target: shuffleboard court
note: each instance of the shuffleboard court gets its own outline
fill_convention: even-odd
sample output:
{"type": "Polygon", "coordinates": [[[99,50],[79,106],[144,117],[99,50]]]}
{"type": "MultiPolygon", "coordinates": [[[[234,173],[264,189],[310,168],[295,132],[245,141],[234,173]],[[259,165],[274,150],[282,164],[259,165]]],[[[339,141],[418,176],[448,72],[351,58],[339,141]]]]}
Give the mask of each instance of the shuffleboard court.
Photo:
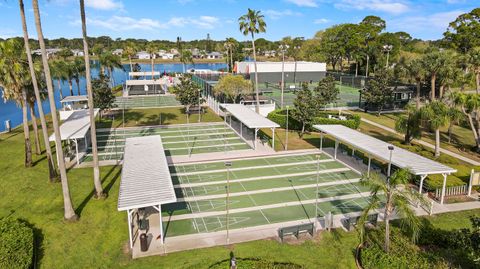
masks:
{"type": "Polygon", "coordinates": [[[176,100],[175,96],[171,95],[154,95],[150,96],[145,96],[123,97],[116,97],[115,104],[117,109],[121,109],[126,108],[124,109],[137,108],[149,108],[164,107],[168,107],[181,106],[181,104],[176,100]]]}

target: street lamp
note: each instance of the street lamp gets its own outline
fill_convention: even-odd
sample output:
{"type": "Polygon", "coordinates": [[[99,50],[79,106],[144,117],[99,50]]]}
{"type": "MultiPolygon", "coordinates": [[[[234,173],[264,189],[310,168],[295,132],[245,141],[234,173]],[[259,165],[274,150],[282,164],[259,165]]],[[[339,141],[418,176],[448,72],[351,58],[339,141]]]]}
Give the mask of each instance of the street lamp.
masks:
{"type": "Polygon", "coordinates": [[[228,161],[224,163],[227,170],[227,177],[226,196],[226,234],[227,232],[226,239],[226,243],[229,244],[229,202],[230,184],[230,167],[232,166],[232,162],[228,161]]]}
{"type": "Polygon", "coordinates": [[[284,87],[285,82],[284,75],[285,54],[286,50],[290,47],[288,45],[284,44],[283,44],[279,46],[279,48],[282,53],[282,69],[281,86],[281,109],[283,109],[284,103],[284,91],[285,85],[284,87]]]}
{"type": "Polygon", "coordinates": [[[389,145],[388,148],[389,152],[390,152],[388,168],[387,175],[387,181],[389,185],[390,182],[391,170],[392,162],[392,158],[394,147],[391,145],[389,145]]]}
{"type": "Polygon", "coordinates": [[[285,150],[288,150],[288,128],[289,112],[289,107],[287,104],[286,109],[286,132],[285,136],[286,134],[285,150]]]}
{"type": "Polygon", "coordinates": [[[387,68],[388,68],[389,58],[389,52],[393,49],[393,45],[384,45],[383,48],[383,50],[387,52],[386,67],[387,68]]]}

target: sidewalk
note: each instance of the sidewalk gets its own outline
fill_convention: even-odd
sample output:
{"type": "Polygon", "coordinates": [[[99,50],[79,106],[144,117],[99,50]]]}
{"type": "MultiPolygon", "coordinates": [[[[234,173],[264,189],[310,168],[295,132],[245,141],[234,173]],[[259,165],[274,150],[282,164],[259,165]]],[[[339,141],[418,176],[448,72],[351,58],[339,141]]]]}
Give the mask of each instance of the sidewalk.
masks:
{"type": "MultiPolygon", "coordinates": [[[[439,148],[441,152],[461,160],[465,162],[476,166],[480,166],[480,162],[471,159],[458,154],[442,148],[439,148]]],[[[399,133],[393,129],[377,123],[367,119],[361,118],[361,121],[382,129],[389,132],[402,136],[404,135],[399,133]]],[[[414,142],[432,149],[436,148],[435,147],[435,146],[427,142],[421,140],[413,139],[414,142]]]]}

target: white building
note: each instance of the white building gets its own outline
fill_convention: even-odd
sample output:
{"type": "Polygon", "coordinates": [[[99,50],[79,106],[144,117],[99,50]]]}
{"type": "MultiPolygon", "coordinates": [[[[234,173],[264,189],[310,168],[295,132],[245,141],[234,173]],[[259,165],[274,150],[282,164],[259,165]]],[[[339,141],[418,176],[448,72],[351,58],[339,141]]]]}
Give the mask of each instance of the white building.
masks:
{"type": "Polygon", "coordinates": [[[223,54],[219,52],[214,51],[212,52],[207,54],[206,57],[208,59],[221,59],[223,58],[223,54]]]}
{"type": "MultiPolygon", "coordinates": [[[[61,49],[55,48],[48,48],[46,49],[47,57],[47,58],[51,58],[52,57],[57,53],[60,51],[61,51],[61,49]]],[[[38,55],[42,55],[41,50],[39,49],[35,50],[34,51],[33,49],[32,54],[38,55]]]]}
{"type": "MultiPolygon", "coordinates": [[[[136,58],[141,59],[151,59],[151,57],[150,53],[149,53],[145,51],[141,51],[137,53],[136,54],[136,58]]],[[[157,58],[156,57],[155,53],[153,56],[153,59],[157,58]]]]}
{"type": "Polygon", "coordinates": [[[74,50],[71,50],[73,54],[73,56],[78,57],[78,56],[83,57],[84,55],[84,51],[82,50],[76,49],[72,49],[74,50]]]}
{"type": "Polygon", "coordinates": [[[122,56],[123,52],[123,49],[116,49],[112,51],[112,53],[113,55],[122,56]]]}
{"type": "Polygon", "coordinates": [[[275,50],[269,50],[264,52],[264,56],[269,57],[276,57],[277,53],[275,50]]]}
{"type": "Polygon", "coordinates": [[[174,54],[170,53],[165,53],[160,55],[161,59],[174,59],[174,54]]]}

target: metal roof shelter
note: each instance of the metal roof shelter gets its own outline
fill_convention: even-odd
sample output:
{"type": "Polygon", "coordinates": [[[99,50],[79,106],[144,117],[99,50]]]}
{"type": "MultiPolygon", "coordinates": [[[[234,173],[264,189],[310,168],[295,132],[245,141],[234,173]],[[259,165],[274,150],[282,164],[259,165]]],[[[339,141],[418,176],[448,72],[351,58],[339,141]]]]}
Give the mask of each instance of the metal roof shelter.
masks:
{"type": "MultiPolygon", "coordinates": [[[[254,141],[254,148],[256,148],[256,140],[258,129],[263,128],[270,128],[272,131],[272,146],[274,149],[275,141],[274,137],[275,129],[281,126],[280,125],[268,119],[257,113],[248,107],[242,104],[221,104],[220,106],[226,110],[230,115],[230,125],[231,123],[231,116],[232,116],[238,119],[243,126],[244,124],[247,128],[255,130],[254,141]]],[[[240,130],[244,129],[241,126],[240,130]]],[[[225,122],[227,117],[225,116],[225,122]]]]}
{"type": "MultiPolygon", "coordinates": [[[[73,140],[75,144],[76,158],[77,164],[79,164],[79,140],[84,140],[84,150],[88,149],[87,148],[88,142],[88,138],[87,134],[90,129],[90,114],[88,109],[84,110],[79,110],[75,111],[61,124],[60,129],[61,139],[62,141],[69,140],[73,140]]],[[[55,141],[55,135],[53,134],[49,137],[49,141],[55,141]]],[[[100,109],[94,109],[94,116],[96,117],[100,109]]]]}
{"type": "Polygon", "coordinates": [[[61,103],[70,102],[79,102],[88,101],[88,96],[86,95],[79,95],[75,96],[68,96],[63,99],[60,101],[61,103]]]}
{"type": "Polygon", "coordinates": [[[323,133],[330,135],[335,139],[335,150],[334,157],[336,160],[338,145],[339,141],[363,152],[367,154],[369,159],[368,164],[368,174],[372,157],[389,163],[389,166],[394,165],[401,168],[408,169],[413,175],[419,175],[421,179],[419,191],[422,192],[423,181],[428,175],[435,174],[442,174],[444,178],[442,190],[441,202],[443,205],[447,175],[457,172],[457,170],[419,155],[385,142],[342,125],[314,125],[313,127],[321,132],[321,143],[320,147],[322,147],[323,133]]]}
{"type": "Polygon", "coordinates": [[[133,247],[132,230],[132,215],[138,208],[152,207],[159,211],[160,219],[160,235],[164,241],[161,212],[161,205],[176,202],[177,200],[172,181],[161,138],[158,134],[154,136],[134,137],[126,139],[118,202],[118,211],[127,211],[129,226],[130,247],[133,247]]]}
{"type": "Polygon", "coordinates": [[[150,71],[145,71],[141,72],[129,72],[128,74],[130,78],[136,77],[140,77],[155,76],[160,76],[160,72],[158,71],[148,72],[150,71]]]}
{"type": "Polygon", "coordinates": [[[149,90],[153,90],[153,94],[156,94],[164,92],[164,94],[167,90],[167,82],[159,77],[161,75],[159,71],[146,71],[142,72],[128,72],[128,79],[125,84],[128,95],[148,95],[149,90]],[[140,77],[143,77],[143,79],[135,79],[140,77]]]}

